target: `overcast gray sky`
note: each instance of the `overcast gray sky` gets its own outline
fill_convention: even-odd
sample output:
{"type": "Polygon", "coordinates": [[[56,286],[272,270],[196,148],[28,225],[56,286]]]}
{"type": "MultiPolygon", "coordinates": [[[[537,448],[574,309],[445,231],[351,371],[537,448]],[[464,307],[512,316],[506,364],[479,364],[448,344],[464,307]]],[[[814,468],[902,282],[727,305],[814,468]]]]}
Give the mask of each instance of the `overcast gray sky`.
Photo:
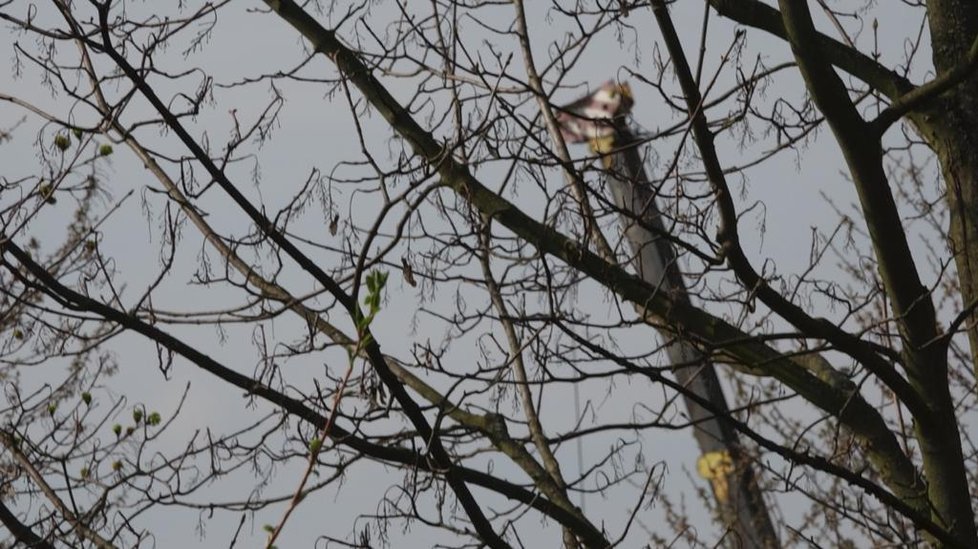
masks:
{"type": "MultiPolygon", "coordinates": [[[[744,193],[736,198],[741,208],[763,201],[740,220],[745,249],[758,266],[766,264],[787,277],[807,269],[813,231],[831,232],[839,217],[823,196],[846,208],[856,200],[830,133],[821,131],[800,153],[786,152],[746,171],[746,178],[731,181],[744,193]]],[[[273,138],[228,171],[241,190],[271,213],[285,205],[314,169],[345,176],[358,171],[340,163],[363,160],[348,107],[342,95],[327,96],[321,83],[277,81],[285,101],[273,138]]],[[[105,391],[170,415],[189,385],[182,413],[158,446],[173,453],[204,428],[218,434],[251,423],[271,410],[265,405],[250,406],[240,391],[220,383],[179,358],[168,380],[157,370],[154,347],[141,338],[125,334],[110,343],[121,369],[105,382],[105,391]]],[[[223,85],[294,67],[306,56],[304,44],[290,27],[252,0],[240,0],[222,8],[213,34],[200,49],[184,57],[175,46],[157,57],[171,71],[195,68],[177,84],[157,82],[167,93],[193,91],[204,73],[223,85]]],[[[110,192],[103,204],[106,209],[132,192],[103,225],[100,247],[112,256],[127,297],[138,296],[159,270],[161,196],[147,191],[160,186],[129,152],[121,147],[99,171],[110,192]]],[[[352,466],[343,485],[327,489],[300,506],[280,540],[279,547],[306,547],[322,532],[341,537],[353,532],[358,514],[377,512],[377,502],[399,482],[402,474],[370,462],[352,466]]],[[[685,505],[693,527],[710,541],[716,533],[694,490],[707,487],[694,473],[697,452],[689,431],[657,430],[623,437],[640,443],[622,455],[667,469],[661,491],[685,505]]],[[[452,335],[445,324],[417,312],[420,306],[449,313],[456,287],[442,288],[426,301],[395,272],[374,330],[386,353],[409,360],[413,343],[441,342],[452,335]]],[[[635,28],[619,37],[610,29],[593,41],[565,83],[599,83],[609,78],[629,79],[625,68],[650,76],[659,34],[648,10],[635,10],[626,21],[635,28]]],[[[205,243],[190,225],[185,226],[177,269],[153,295],[154,303],[163,309],[205,311],[241,301],[240,291],[231,287],[193,285],[192,278],[205,243]]],[[[219,511],[212,515],[163,507],[142,516],[139,525],[152,530],[156,547],[214,547],[228,545],[238,518],[219,511]],[[196,528],[198,520],[205,525],[206,537],[196,528]]],[[[213,99],[194,121],[192,131],[218,147],[233,129],[232,109],[244,121],[266,105],[272,93],[268,83],[214,90],[213,99]]],[[[35,39],[5,26],[0,36],[0,92],[29,99],[39,106],[64,115],[72,105],[39,87],[39,71],[26,62],[21,76],[13,78],[14,43],[32,52],[35,39]]],[[[640,403],[655,411],[662,405],[663,392],[636,378],[610,387],[594,382],[584,385],[582,399],[603,422],[633,418],[640,403]]],[[[0,144],[0,175],[10,181],[39,173],[36,136],[42,121],[18,107],[0,102],[0,129],[28,116],[10,141],[0,144]]],[[[225,339],[212,327],[175,326],[167,328],[241,372],[253,374],[259,357],[251,328],[229,326],[225,339]]],[[[879,11],[882,61],[895,65],[905,54],[904,40],[917,34],[919,17],[896,1],[879,11]]],[[[582,503],[593,520],[618,536],[639,492],[628,484],[606,496],[590,495],[582,503]]],[[[529,4],[536,60],[542,65],[569,29],[547,2],[529,4]]],[[[651,134],[678,121],[651,88],[631,78],[635,99],[634,124],[651,134]]],[[[377,197],[356,193],[353,185],[333,185],[333,201],[344,223],[367,224],[377,210],[377,197]]],[[[556,388],[543,396],[543,418],[550,433],[562,432],[573,426],[574,397],[569,388],[556,388]]],[[[16,240],[21,244],[31,235],[53,247],[60,241],[71,203],[45,209],[16,240]]],[[[241,234],[249,224],[215,187],[201,201],[201,206],[223,230],[241,234]]],[[[339,370],[345,367],[342,352],[329,352],[284,364],[291,384],[311,383],[324,364],[339,370]]],[[[516,41],[502,42],[468,19],[462,36],[469,50],[488,56],[489,46],[516,54],[509,71],[522,75],[516,41]]],[[[743,56],[771,66],[791,59],[787,46],[757,31],[749,31],[743,56]]],[[[668,538],[662,507],[654,500],[641,510],[622,547],[636,547],[647,540],[646,528],[668,538]]],[[[386,164],[401,147],[377,115],[362,117],[370,151],[386,164]]],[[[615,442],[615,435],[591,438],[581,465],[571,444],[559,448],[558,455],[569,475],[591,465],[615,442]]],[[[531,512],[520,521],[522,541],[529,547],[558,547],[558,529],[531,512]]],[[[584,284],[577,298],[596,323],[615,319],[618,307],[596,284],[584,284]]],[[[672,10],[689,53],[697,51],[702,2],[682,2],[672,10]]],[[[722,161],[733,167],[772,147],[770,136],[758,136],[757,142],[742,144],[725,137],[720,141],[722,161]]],[[[730,23],[713,17],[704,73],[712,75],[733,35],[730,23]]],[[[782,71],[765,92],[766,105],[781,97],[795,103],[804,95],[796,71],[782,71]]],[[[260,511],[245,527],[238,546],[257,546],[265,536],[260,525],[279,521],[282,505],[260,511]]],[[[218,501],[247,497],[252,488],[243,474],[235,474],[205,494],[218,501]]],[[[390,534],[394,547],[424,547],[431,543],[431,530],[415,524],[406,533],[395,527],[390,534]]],[[[302,325],[288,316],[267,323],[269,339],[281,343],[299,341],[302,325]]],[[[299,479],[298,459],[292,466],[279,468],[263,493],[289,495],[299,479]]],[[[160,152],[176,155],[184,151],[172,134],[146,127],[139,136],[160,152]]],[[[328,222],[312,211],[291,226],[294,232],[325,241],[328,222]]],[[[626,353],[649,349],[649,329],[620,330],[617,342],[626,353]]],[[[61,378],[65,364],[43,364],[23,374],[28,387],[61,378]]],[[[528,214],[540,218],[543,204],[540,192],[525,184],[513,198],[528,214]]],[[[445,363],[472,361],[478,342],[467,337],[449,347],[445,363]]],[[[512,9],[504,4],[487,11],[482,25],[501,27],[511,24],[512,9]]],[[[386,2],[378,2],[367,17],[377,31],[397,15],[386,2]]],[[[326,58],[312,61],[302,75],[332,78],[336,73],[326,58]]],[[[283,278],[298,295],[315,287],[290,266],[283,278]]],[[[400,98],[409,97],[414,80],[386,77],[381,80],[400,98]]],[[[358,31],[365,44],[375,47],[360,25],[346,24],[340,35],[352,44],[358,31]]],[[[476,174],[493,189],[503,169],[489,166],[476,174]]],[[[829,261],[818,266],[814,277],[838,278],[837,266],[829,261]]],[[[917,81],[929,70],[929,51],[918,51],[917,81]]],[[[129,3],[130,12],[173,9],[153,3],[129,3]]],[[[497,456],[492,466],[523,482],[518,472],[497,456]]],[[[39,22],[55,17],[50,4],[37,5],[39,22]]],[[[550,192],[565,184],[558,171],[549,171],[550,192]]],[[[136,121],[147,106],[138,99],[127,116],[136,121]]],[[[461,288],[476,307],[485,302],[482,294],[461,288]]],[[[29,4],[15,1],[3,11],[22,14],[29,4]]],[[[866,28],[857,42],[866,52],[873,39],[866,28]]],[[[577,98],[577,92],[562,92],[553,99],[560,104],[577,98]]],[[[798,516],[789,497],[781,505],[790,519],[798,516]]],[[[804,414],[808,408],[789,402],[784,410],[804,414]]],[[[91,121],[92,112],[77,108],[78,120],[91,121]]],[[[718,81],[718,90],[731,82],[729,71],[718,81]]],[[[585,156],[587,150],[577,145],[571,154],[585,156]]],[[[536,107],[527,101],[521,108],[531,114],[536,107]]],[[[418,13],[427,13],[428,3],[418,3],[418,13]]],[[[335,319],[345,329],[349,319],[335,319]]],[[[76,53],[65,46],[65,57],[76,53]]],[[[668,158],[673,149],[658,152],[668,158]]]]}

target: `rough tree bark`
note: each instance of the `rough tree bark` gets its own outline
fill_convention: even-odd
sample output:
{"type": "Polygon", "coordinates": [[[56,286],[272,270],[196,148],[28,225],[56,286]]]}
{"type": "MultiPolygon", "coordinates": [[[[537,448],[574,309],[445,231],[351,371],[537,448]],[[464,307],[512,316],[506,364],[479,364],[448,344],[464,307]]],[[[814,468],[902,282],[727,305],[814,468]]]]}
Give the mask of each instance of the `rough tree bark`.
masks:
{"type": "MultiPolygon", "coordinates": [[[[912,119],[929,144],[936,152],[941,165],[946,187],[946,195],[951,215],[949,240],[955,259],[964,307],[973,309],[978,303],[978,77],[973,76],[942,96],[918,116],[912,119]]],[[[964,64],[973,64],[973,47],[978,35],[978,7],[974,3],[957,0],[933,0],[928,3],[928,18],[933,47],[933,63],[939,74],[944,74],[964,64]]],[[[973,368],[978,375],[978,317],[971,313],[966,327],[971,347],[973,368]]]]}

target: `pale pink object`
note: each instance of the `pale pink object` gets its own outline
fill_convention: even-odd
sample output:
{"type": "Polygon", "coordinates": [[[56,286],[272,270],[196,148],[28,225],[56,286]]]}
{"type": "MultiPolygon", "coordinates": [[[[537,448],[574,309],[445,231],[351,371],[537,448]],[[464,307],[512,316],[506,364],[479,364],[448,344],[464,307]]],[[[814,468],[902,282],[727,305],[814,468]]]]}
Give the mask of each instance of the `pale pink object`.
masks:
{"type": "Polygon", "coordinates": [[[565,106],[558,111],[556,118],[565,141],[569,143],[581,143],[612,136],[616,131],[615,122],[621,119],[629,113],[633,104],[632,96],[628,85],[609,80],[596,91],[565,106]]]}

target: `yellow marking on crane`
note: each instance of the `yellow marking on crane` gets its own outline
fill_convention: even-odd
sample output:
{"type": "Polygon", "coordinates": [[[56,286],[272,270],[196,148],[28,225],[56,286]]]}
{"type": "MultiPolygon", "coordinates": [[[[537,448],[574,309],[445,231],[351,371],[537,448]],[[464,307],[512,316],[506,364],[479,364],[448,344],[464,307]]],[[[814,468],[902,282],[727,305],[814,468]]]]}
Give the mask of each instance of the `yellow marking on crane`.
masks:
{"type": "Polygon", "coordinates": [[[709,452],[702,455],[697,462],[697,469],[700,476],[710,481],[715,496],[719,502],[725,502],[728,500],[730,487],[728,478],[734,471],[734,464],[728,450],[709,452]]]}
{"type": "Polygon", "coordinates": [[[593,138],[588,142],[592,151],[598,154],[606,154],[612,152],[615,148],[616,140],[614,135],[607,135],[593,138]]]}

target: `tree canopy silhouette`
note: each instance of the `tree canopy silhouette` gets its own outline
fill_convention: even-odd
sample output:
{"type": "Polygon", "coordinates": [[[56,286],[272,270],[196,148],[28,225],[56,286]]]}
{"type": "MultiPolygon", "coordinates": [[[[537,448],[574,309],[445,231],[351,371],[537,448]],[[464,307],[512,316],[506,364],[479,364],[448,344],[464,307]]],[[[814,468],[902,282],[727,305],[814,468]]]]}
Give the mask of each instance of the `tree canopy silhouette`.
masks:
{"type": "Polygon", "coordinates": [[[9,80],[0,88],[0,374],[4,397],[0,411],[0,517],[8,543],[40,547],[169,545],[195,539],[213,545],[376,547],[847,546],[976,547],[976,374],[978,370],[978,8],[960,0],[900,3],[736,0],[620,2],[308,1],[140,3],[0,0],[9,80]]]}

